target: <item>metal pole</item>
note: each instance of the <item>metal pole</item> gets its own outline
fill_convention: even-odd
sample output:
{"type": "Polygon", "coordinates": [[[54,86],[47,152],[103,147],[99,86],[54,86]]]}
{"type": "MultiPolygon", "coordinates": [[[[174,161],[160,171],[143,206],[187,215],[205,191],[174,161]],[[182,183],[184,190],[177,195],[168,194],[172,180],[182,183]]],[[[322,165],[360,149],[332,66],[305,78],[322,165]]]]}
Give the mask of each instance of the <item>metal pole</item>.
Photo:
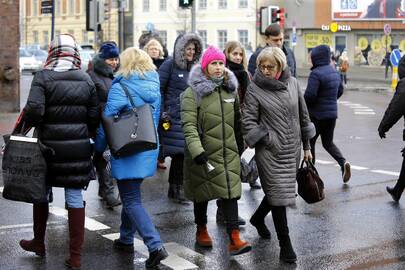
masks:
{"type": "Polygon", "coordinates": [[[119,3],[118,15],[119,25],[119,45],[120,51],[123,51],[124,49],[124,0],[120,0],[119,3]]]}
{"type": "Polygon", "coordinates": [[[54,34],[55,22],[55,0],[52,0],[52,10],[51,25],[51,40],[55,39],[54,38],[54,34]]]}
{"type": "Polygon", "coordinates": [[[191,11],[191,18],[192,22],[191,27],[191,32],[195,33],[196,31],[196,1],[193,1],[191,11]]]}
{"type": "Polygon", "coordinates": [[[93,15],[94,21],[94,48],[97,49],[98,49],[98,18],[99,14],[98,9],[98,0],[93,0],[93,11],[94,17],[93,15]]]}

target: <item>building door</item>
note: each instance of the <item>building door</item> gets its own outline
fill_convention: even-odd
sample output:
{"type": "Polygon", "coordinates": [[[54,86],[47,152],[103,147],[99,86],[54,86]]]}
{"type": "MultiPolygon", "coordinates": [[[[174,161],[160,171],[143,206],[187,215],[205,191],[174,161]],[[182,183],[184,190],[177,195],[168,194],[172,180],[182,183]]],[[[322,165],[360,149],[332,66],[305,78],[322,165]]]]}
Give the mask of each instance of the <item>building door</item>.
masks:
{"type": "Polygon", "coordinates": [[[335,38],[335,52],[341,54],[346,48],[346,36],[342,36],[336,35],[335,38]]]}

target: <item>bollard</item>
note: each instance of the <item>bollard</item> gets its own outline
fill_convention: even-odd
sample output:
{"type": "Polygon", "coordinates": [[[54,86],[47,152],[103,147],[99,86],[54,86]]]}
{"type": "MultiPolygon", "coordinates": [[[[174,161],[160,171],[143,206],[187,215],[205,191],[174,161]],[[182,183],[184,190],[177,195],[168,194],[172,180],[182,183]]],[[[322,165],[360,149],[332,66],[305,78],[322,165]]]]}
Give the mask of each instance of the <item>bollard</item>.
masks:
{"type": "Polygon", "coordinates": [[[392,71],[392,82],[391,86],[393,90],[395,90],[398,83],[398,66],[393,66],[392,71]]]}

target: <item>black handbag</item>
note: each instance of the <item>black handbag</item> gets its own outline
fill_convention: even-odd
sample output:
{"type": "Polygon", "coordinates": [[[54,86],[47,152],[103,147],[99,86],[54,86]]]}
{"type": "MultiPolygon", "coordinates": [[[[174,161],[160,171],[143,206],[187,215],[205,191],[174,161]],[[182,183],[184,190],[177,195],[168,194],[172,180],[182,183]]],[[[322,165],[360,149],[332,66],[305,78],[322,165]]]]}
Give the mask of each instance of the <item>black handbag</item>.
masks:
{"type": "Polygon", "coordinates": [[[132,107],[130,111],[121,112],[113,116],[106,116],[102,113],[102,123],[106,136],[107,142],[109,146],[112,156],[116,159],[132,155],[136,153],[156,149],[158,144],[156,130],[153,119],[152,109],[150,105],[146,103],[140,107],[136,107],[134,102],[126,87],[120,83],[120,84],[129,100],[132,107]]]}
{"type": "Polygon", "coordinates": [[[315,203],[321,201],[325,198],[324,188],[324,184],[319,175],[315,167],[312,162],[303,160],[299,169],[297,173],[298,193],[305,201],[309,204],[315,203]],[[304,162],[307,165],[304,168],[304,162]]]}
{"type": "Polygon", "coordinates": [[[47,188],[46,184],[47,164],[43,154],[43,148],[38,138],[31,138],[24,135],[30,130],[25,130],[23,123],[21,131],[14,130],[11,135],[5,135],[5,145],[2,163],[2,173],[4,184],[3,196],[5,199],[30,203],[36,203],[47,202],[47,188]]]}

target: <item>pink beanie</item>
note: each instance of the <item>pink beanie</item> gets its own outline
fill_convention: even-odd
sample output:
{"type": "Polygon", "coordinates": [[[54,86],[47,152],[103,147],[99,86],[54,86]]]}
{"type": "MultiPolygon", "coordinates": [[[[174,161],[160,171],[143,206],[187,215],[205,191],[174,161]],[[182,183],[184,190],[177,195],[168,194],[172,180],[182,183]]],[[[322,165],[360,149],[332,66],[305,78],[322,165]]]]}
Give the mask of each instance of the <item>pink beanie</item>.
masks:
{"type": "Polygon", "coordinates": [[[226,61],[226,58],[224,53],[219,49],[213,46],[209,46],[205,51],[202,57],[201,62],[201,66],[202,70],[205,70],[209,64],[210,63],[215,60],[220,60],[224,62],[225,65],[226,61]]]}

